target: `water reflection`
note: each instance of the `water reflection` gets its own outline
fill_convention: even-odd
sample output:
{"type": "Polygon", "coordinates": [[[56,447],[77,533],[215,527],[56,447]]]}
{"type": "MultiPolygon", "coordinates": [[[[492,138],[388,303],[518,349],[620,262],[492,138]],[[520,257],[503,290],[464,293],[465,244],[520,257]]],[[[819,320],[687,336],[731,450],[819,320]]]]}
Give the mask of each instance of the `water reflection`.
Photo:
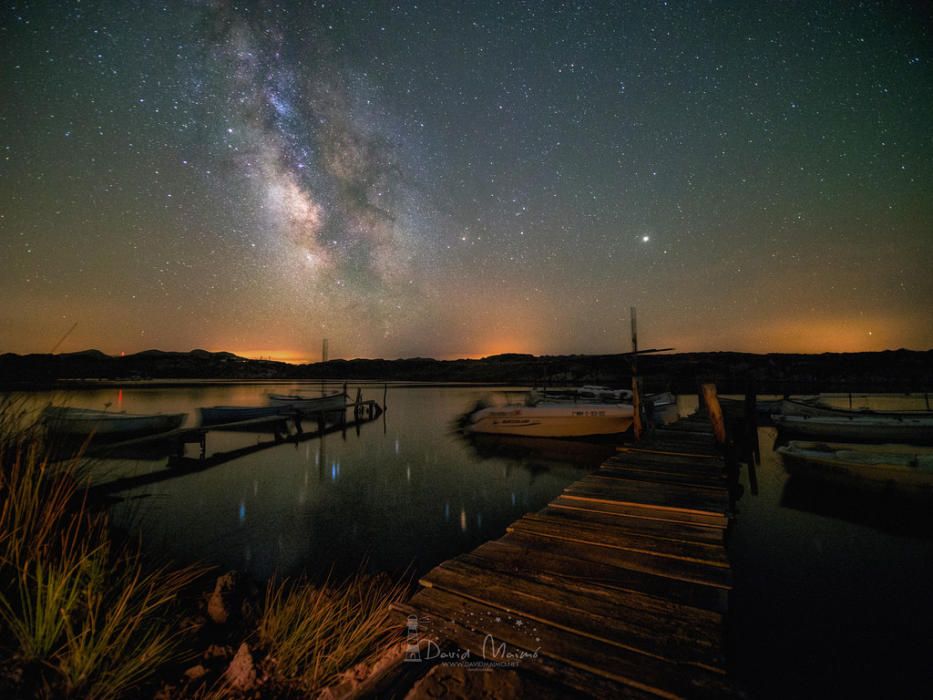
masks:
{"type": "MultiPolygon", "coordinates": [[[[365,561],[370,570],[402,571],[412,566],[417,574],[444,560],[503,534],[506,526],[528,511],[541,508],[612,450],[608,445],[591,452],[579,444],[560,447],[558,440],[546,450],[527,442],[496,447],[487,441],[468,443],[449,431],[450,422],[487,390],[467,388],[395,390],[381,429],[375,422],[342,436],[277,443],[257,431],[210,434],[207,460],[198,460],[194,445],[181,457],[163,454],[145,462],[138,455],[112,456],[99,462],[123,497],[151,496],[143,506],[120,503],[114,511],[118,521],[140,528],[148,548],[163,551],[177,561],[203,560],[247,571],[258,578],[303,573],[316,577],[354,572],[365,561]]],[[[261,405],[270,385],[184,387],[176,389],[124,388],[122,401],[126,411],[142,413],[193,411],[203,405],[261,405]]],[[[72,392],[70,405],[91,407],[120,398],[115,390],[72,392]]]]}
{"type": "Polygon", "coordinates": [[[883,532],[933,540],[933,515],[929,498],[919,498],[895,489],[863,489],[856,484],[826,483],[812,479],[803,479],[797,476],[787,478],[780,501],[782,507],[789,508],[872,528],[883,532]]]}

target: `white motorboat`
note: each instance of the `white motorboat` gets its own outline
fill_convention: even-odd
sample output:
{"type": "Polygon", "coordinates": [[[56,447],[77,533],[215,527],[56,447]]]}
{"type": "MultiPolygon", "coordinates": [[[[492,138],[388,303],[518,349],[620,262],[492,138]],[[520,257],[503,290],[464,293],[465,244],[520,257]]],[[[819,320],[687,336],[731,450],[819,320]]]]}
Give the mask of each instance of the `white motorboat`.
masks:
{"type": "Polygon", "coordinates": [[[480,406],[468,416],[464,426],[465,432],[540,437],[582,437],[623,433],[631,427],[633,420],[633,408],[631,404],[587,403],[575,403],[539,401],[531,404],[505,404],[480,406]]]}

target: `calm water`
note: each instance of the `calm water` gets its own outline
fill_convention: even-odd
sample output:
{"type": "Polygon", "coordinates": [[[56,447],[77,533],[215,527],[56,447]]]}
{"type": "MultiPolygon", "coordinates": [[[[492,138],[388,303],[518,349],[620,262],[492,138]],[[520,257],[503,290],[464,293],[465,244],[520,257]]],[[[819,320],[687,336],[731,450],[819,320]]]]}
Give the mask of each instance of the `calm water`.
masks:
{"type": "MultiPolygon", "coordinates": [[[[611,446],[556,441],[466,442],[452,430],[455,418],[486,392],[485,388],[390,388],[385,417],[345,435],[276,446],[198,473],[165,480],[124,494],[131,498],[116,506],[116,517],[141,529],[148,548],[161,550],[179,561],[206,560],[264,578],[272,574],[306,573],[313,577],[356,571],[365,560],[367,569],[399,572],[410,566],[417,572],[505,533],[505,527],[524,513],[538,509],[614,451],[611,446]]],[[[737,675],[752,697],[925,695],[920,689],[933,687],[930,638],[933,627],[933,504],[913,505],[894,498],[822,489],[788,479],[772,449],[775,429],[760,428],[763,462],[758,468],[759,496],[745,492],[729,542],[736,578],[731,611],[730,642],[737,675]]],[[[108,403],[131,412],[177,411],[218,404],[259,405],[272,386],[250,385],[165,389],[113,389],[70,393],[70,405],[100,407],[108,403]]],[[[95,468],[112,476],[163,470],[165,459],[104,461],[95,468]]],[[[215,434],[208,436],[208,452],[233,449],[269,439],[267,434],[215,434]]],[[[923,407],[896,397],[856,397],[854,406],[923,407]]],[[[382,400],[382,386],[364,389],[367,397],[382,400]]],[[[689,398],[681,398],[684,413],[694,408],[689,398]]],[[[848,407],[848,396],[835,401],[848,407]]]]}
{"type": "MultiPolygon", "coordinates": [[[[752,697],[930,697],[933,676],[933,503],[918,503],[893,495],[870,494],[837,488],[825,488],[788,478],[772,448],[777,435],[775,428],[759,428],[763,464],[758,467],[759,496],[749,496],[747,474],[743,468],[745,494],[738,506],[739,514],[728,544],[735,570],[735,587],[731,603],[730,640],[737,673],[752,697]]],[[[853,406],[883,409],[924,408],[923,400],[876,396],[853,398],[853,406]]],[[[830,402],[847,409],[849,398],[841,395],[830,402]]]]}
{"type": "MultiPolygon", "coordinates": [[[[588,469],[597,466],[615,450],[612,444],[594,445],[560,441],[467,441],[455,432],[454,420],[490,390],[481,388],[392,388],[388,390],[388,410],[376,421],[352,430],[294,444],[281,444],[197,473],[175,472],[174,477],[121,494],[128,499],[115,508],[116,521],[140,529],[147,546],[180,561],[203,560],[249,572],[257,578],[302,573],[315,577],[353,573],[364,563],[370,571],[425,571],[439,562],[504,534],[506,526],[526,512],[539,510],[588,469]]],[[[162,389],[132,389],[71,392],[68,405],[101,408],[105,405],[137,413],[190,411],[189,424],[195,424],[198,405],[263,405],[267,391],[285,391],[288,386],[249,385],[162,389]]],[[[94,467],[100,480],[163,471],[168,458],[102,462],[94,467]]],[[[272,439],[269,434],[212,432],[207,439],[208,454],[236,449],[272,439]]],[[[383,386],[364,388],[364,397],[382,401],[383,386]]],[[[196,456],[198,447],[192,444],[186,454],[196,456]]]]}

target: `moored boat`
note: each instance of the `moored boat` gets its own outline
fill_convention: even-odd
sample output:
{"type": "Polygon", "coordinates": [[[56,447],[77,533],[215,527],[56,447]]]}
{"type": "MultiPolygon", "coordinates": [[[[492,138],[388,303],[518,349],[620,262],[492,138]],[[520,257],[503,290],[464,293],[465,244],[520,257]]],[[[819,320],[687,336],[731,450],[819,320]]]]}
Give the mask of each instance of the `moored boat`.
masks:
{"type": "Polygon", "coordinates": [[[901,490],[933,496],[933,450],[920,451],[915,448],[896,445],[880,445],[867,448],[863,446],[830,444],[813,442],[791,441],[788,445],[777,448],[788,474],[828,481],[878,487],[892,487],[901,490]]]}
{"type": "Polygon", "coordinates": [[[539,402],[532,405],[512,404],[479,407],[468,416],[464,428],[465,432],[540,437],[582,437],[623,433],[631,427],[633,419],[633,407],[629,404],[579,403],[539,402]]]}
{"type": "Polygon", "coordinates": [[[274,419],[290,412],[287,407],[276,405],[272,406],[223,406],[203,407],[198,409],[201,417],[200,422],[201,426],[217,425],[264,418],[274,419]]]}
{"type": "Polygon", "coordinates": [[[894,411],[881,411],[865,408],[853,410],[834,407],[814,400],[801,400],[784,398],[780,403],[775,412],[785,416],[832,417],[852,417],[893,418],[897,419],[910,418],[918,418],[933,419],[933,411],[914,410],[894,411]]]}
{"type": "Polygon", "coordinates": [[[127,439],[168,432],[181,426],[187,415],[186,413],[148,415],[111,412],[91,409],[50,406],[44,409],[42,419],[47,429],[52,436],[72,439],[92,436],[102,439],[127,439]]]}
{"type": "Polygon", "coordinates": [[[933,418],[871,416],[854,414],[839,416],[805,416],[773,415],[772,420],[781,431],[789,434],[831,440],[862,442],[933,443],[933,418]]]}
{"type": "MultiPolygon", "coordinates": [[[[532,391],[530,395],[532,399],[549,402],[566,402],[612,404],[620,403],[631,404],[633,400],[633,394],[630,390],[620,389],[610,389],[606,387],[586,385],[579,388],[537,391],[532,391]]],[[[643,402],[650,402],[655,409],[659,409],[676,404],[676,396],[669,391],[643,395],[643,402]]]]}
{"type": "Polygon", "coordinates": [[[305,413],[316,413],[343,410],[347,405],[347,395],[341,392],[315,397],[298,394],[268,394],[269,406],[278,407],[287,407],[305,413]]]}

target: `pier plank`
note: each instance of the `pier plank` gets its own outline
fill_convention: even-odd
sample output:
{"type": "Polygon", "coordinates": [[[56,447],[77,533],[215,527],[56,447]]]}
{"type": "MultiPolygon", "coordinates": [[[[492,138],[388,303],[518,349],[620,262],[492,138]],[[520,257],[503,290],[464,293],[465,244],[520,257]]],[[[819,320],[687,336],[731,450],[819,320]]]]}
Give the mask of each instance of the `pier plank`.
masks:
{"type": "Polygon", "coordinates": [[[422,579],[422,585],[447,591],[482,603],[544,622],[571,628],[595,639],[604,639],[615,645],[649,652],[673,661],[698,664],[722,670],[722,627],[676,620],[669,615],[655,614],[618,604],[620,596],[604,590],[597,594],[578,587],[569,588],[554,582],[546,583],[486,566],[482,559],[463,559],[459,557],[437,567],[422,579]]]}
{"type": "Polygon", "coordinates": [[[625,571],[610,567],[599,567],[599,561],[594,568],[584,566],[585,572],[567,565],[575,559],[567,556],[562,563],[558,561],[563,555],[543,555],[538,551],[496,541],[451,560],[471,564],[489,571],[499,571],[506,575],[523,577],[565,590],[612,601],[616,605],[626,609],[625,615],[648,615],[659,621],[674,617],[673,626],[684,624],[691,627],[702,627],[714,634],[722,629],[723,616],[721,612],[677,601],[674,597],[653,589],[653,582],[644,580],[652,577],[638,572],[624,580],[617,576],[613,578],[601,577],[600,573],[614,574],[625,571]]]}
{"type": "Polygon", "coordinates": [[[671,453],[667,454],[641,451],[626,451],[620,452],[606,460],[602,466],[621,466],[640,465],[646,467],[654,466],[656,468],[676,472],[698,473],[706,475],[717,475],[723,468],[723,459],[719,456],[707,458],[701,458],[693,456],[683,456],[677,453],[671,453]]]}
{"type": "Polygon", "coordinates": [[[727,482],[724,474],[705,474],[697,472],[684,472],[652,465],[627,464],[623,466],[617,464],[607,465],[601,467],[595,474],[600,476],[631,479],[637,481],[642,481],[677,484],[688,486],[720,488],[726,488],[727,482]]]}
{"type": "MultiPolygon", "coordinates": [[[[429,640],[434,642],[439,650],[449,645],[449,640],[456,640],[459,650],[470,652],[471,660],[483,660],[484,649],[489,649],[489,639],[486,632],[473,626],[463,625],[440,614],[429,614],[420,593],[408,604],[395,604],[395,608],[403,619],[413,615],[419,619],[422,654],[430,655],[423,642],[429,640]]],[[[618,698],[622,700],[655,700],[659,696],[645,689],[623,684],[564,663],[549,656],[540,654],[535,661],[534,672],[549,681],[578,691],[590,697],[618,698]]]]}
{"type": "Polygon", "coordinates": [[[728,507],[728,492],[723,490],[721,494],[700,492],[694,489],[672,485],[648,484],[630,481],[623,484],[614,479],[595,476],[588,476],[565,489],[564,494],[624,503],[637,503],[643,505],[676,509],[700,513],[725,513],[728,507]]]}
{"type": "Polygon", "coordinates": [[[669,453],[691,455],[696,455],[700,457],[715,457],[720,456],[719,449],[712,440],[690,438],[686,436],[679,437],[673,433],[655,435],[638,443],[638,450],[659,453],[669,453]]]}
{"type": "Polygon", "coordinates": [[[649,596],[661,601],[668,601],[673,605],[690,607],[718,614],[725,612],[728,590],[699,582],[677,579],[627,566],[625,558],[595,546],[579,544],[571,549],[563,542],[515,531],[494,542],[486,543],[472,553],[497,565],[510,566],[519,560],[533,575],[559,577],[567,581],[578,581],[583,584],[634,592],[636,601],[641,596],[649,596]]]}
{"type": "MultiPolygon", "coordinates": [[[[462,635],[453,629],[454,642],[490,660],[493,647],[504,642],[507,646],[505,652],[535,654],[629,687],[665,698],[680,698],[717,695],[728,689],[722,676],[714,671],[693,665],[688,667],[651,655],[608,644],[580,634],[576,631],[513,614],[509,615],[496,608],[435,589],[424,589],[412,599],[412,607],[435,618],[441,618],[466,628],[481,628],[488,633],[481,642],[471,635],[462,635]]],[[[534,659],[521,667],[534,672],[536,665],[534,659]]]]}
{"type": "Polygon", "coordinates": [[[659,532],[652,533],[634,530],[630,527],[600,524],[586,521],[573,515],[556,509],[552,512],[543,512],[527,514],[513,524],[512,527],[529,525],[552,528],[587,541],[653,555],[706,563],[717,566],[729,566],[724,546],[720,543],[708,543],[685,540],[677,537],[673,529],[665,536],[659,532]]]}
{"type": "Polygon", "coordinates": [[[597,542],[591,533],[562,525],[556,525],[521,519],[506,529],[508,533],[520,533],[537,537],[552,539],[575,545],[584,544],[602,548],[607,554],[611,551],[620,564],[626,567],[679,580],[688,581],[724,588],[731,588],[731,573],[728,568],[716,566],[708,563],[667,556],[619,547],[611,544],[597,542]]]}
{"type": "Polygon", "coordinates": [[[634,532],[656,537],[686,542],[704,543],[711,545],[724,545],[723,529],[713,528],[683,523],[620,516],[593,509],[569,507],[553,502],[538,514],[565,518],[594,526],[634,532]]]}
{"type": "Polygon", "coordinates": [[[655,520],[665,522],[693,524],[700,527],[725,528],[728,523],[728,519],[724,514],[708,512],[696,512],[674,509],[660,508],[647,504],[632,502],[624,502],[588,497],[584,495],[568,494],[566,490],[563,494],[551,502],[551,506],[584,509],[612,514],[621,517],[630,517],[645,520],[655,520]]]}

